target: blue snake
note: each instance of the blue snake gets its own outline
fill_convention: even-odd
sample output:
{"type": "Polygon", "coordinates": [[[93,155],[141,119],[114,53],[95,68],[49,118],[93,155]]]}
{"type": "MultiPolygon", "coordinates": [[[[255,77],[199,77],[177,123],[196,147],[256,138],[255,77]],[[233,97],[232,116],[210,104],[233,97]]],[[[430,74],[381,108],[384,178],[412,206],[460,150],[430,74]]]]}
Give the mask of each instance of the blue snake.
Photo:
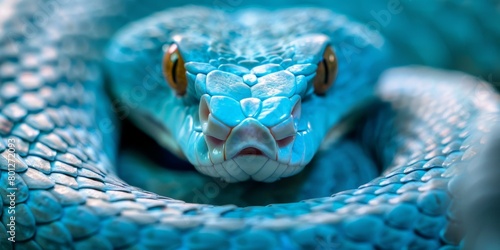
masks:
{"type": "Polygon", "coordinates": [[[440,70],[419,66],[390,68],[394,54],[390,43],[379,33],[330,10],[304,7],[278,10],[244,9],[229,13],[212,8],[191,6],[167,9],[153,14],[169,5],[164,3],[125,1],[19,1],[0,1],[4,13],[0,20],[0,195],[2,202],[1,249],[18,249],[432,249],[464,246],[460,216],[454,206],[466,170],[493,132],[493,126],[498,121],[499,97],[487,83],[460,72],[440,70]],[[129,119],[159,144],[194,166],[199,173],[227,183],[251,182],[279,183],[300,175],[297,197],[307,197],[304,201],[257,206],[212,205],[186,202],[158,195],[127,184],[116,175],[119,119],[129,119]],[[335,182],[357,179],[349,188],[330,196],[324,194],[341,188],[335,182]],[[334,176],[339,166],[349,169],[342,176],[334,176]]]}

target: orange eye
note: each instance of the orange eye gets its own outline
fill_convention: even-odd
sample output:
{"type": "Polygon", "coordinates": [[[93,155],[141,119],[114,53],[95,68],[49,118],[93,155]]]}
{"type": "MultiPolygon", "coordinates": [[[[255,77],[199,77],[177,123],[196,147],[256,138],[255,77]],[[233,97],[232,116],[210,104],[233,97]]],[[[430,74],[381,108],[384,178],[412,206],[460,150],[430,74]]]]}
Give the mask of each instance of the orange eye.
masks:
{"type": "Polygon", "coordinates": [[[178,47],[174,42],[168,49],[163,58],[163,73],[168,83],[172,89],[174,89],[177,95],[181,96],[186,93],[187,85],[187,81],[185,65],[184,61],[179,51],[178,47]]]}
{"type": "Polygon", "coordinates": [[[330,87],[332,86],[337,74],[338,66],[336,56],[331,46],[327,46],[323,55],[323,59],[319,62],[315,78],[313,83],[314,85],[314,90],[316,94],[321,95],[325,94],[330,87]]]}

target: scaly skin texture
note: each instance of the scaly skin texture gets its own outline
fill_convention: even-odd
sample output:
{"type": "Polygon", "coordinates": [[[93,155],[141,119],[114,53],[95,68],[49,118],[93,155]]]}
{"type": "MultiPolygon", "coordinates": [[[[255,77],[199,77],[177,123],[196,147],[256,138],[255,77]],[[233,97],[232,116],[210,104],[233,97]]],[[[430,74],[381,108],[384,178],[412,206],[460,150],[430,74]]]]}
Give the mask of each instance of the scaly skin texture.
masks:
{"type": "MultiPolygon", "coordinates": [[[[258,207],[213,206],[187,203],[159,196],[128,185],[115,176],[113,169],[116,151],[115,118],[103,89],[102,56],[103,47],[109,38],[128,18],[136,19],[159,7],[131,1],[97,1],[51,2],[57,11],[48,15],[45,24],[30,30],[25,18],[33,18],[40,3],[33,1],[8,2],[11,15],[1,21],[0,60],[0,152],[0,194],[2,202],[1,249],[11,249],[9,205],[15,209],[15,249],[208,249],[337,248],[371,249],[434,248],[445,245],[457,246],[462,239],[457,213],[451,206],[459,180],[456,176],[468,165],[492,131],[493,123],[498,122],[498,97],[487,84],[461,73],[445,72],[424,68],[400,68],[387,71],[371,89],[382,104],[361,121],[355,130],[361,145],[370,151],[384,169],[381,176],[356,189],[302,202],[258,207]],[[12,205],[10,191],[16,195],[12,205]]],[[[377,51],[370,44],[362,53],[340,71],[339,79],[368,88],[379,72],[370,66],[377,51]]],[[[157,51],[167,33],[143,32],[140,37],[146,39],[137,56],[151,63],[151,57],[143,57],[150,51],[157,51]]],[[[122,61],[122,74],[138,68],[142,61],[122,61]]],[[[327,133],[325,128],[310,131],[319,137],[327,133]]],[[[123,47],[122,52],[138,51],[136,47],[123,47]]],[[[330,38],[333,46],[340,46],[335,39],[330,38]]],[[[347,32],[347,23],[338,29],[347,32]]],[[[171,12],[191,12],[189,8],[171,12]]],[[[124,31],[121,36],[124,40],[128,33],[124,31]]]]}

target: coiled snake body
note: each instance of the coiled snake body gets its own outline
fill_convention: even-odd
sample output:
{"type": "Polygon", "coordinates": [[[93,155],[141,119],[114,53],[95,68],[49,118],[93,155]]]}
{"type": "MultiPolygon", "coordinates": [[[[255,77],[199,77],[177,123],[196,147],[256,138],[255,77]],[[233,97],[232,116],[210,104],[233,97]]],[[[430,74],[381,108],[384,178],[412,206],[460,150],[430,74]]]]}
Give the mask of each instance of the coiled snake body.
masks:
{"type": "MultiPolygon", "coordinates": [[[[133,24],[119,34],[109,47],[104,61],[103,50],[111,35],[129,19],[134,20],[164,6],[126,1],[97,1],[51,2],[49,15],[36,16],[38,3],[33,1],[1,2],[7,14],[1,22],[0,59],[0,152],[2,219],[0,230],[2,249],[20,249],[300,249],[320,248],[331,249],[430,249],[445,245],[458,246],[462,239],[458,217],[451,205],[460,182],[459,173],[477,153],[498,117],[498,97],[488,85],[464,74],[417,67],[391,69],[379,77],[387,57],[383,38],[331,11],[316,9],[290,9],[273,12],[251,10],[228,14],[203,7],[188,7],[168,10],[133,24]],[[202,173],[232,182],[250,179],[269,182],[298,173],[313,157],[324,141],[350,115],[375,99],[379,106],[351,124],[360,144],[359,157],[372,156],[384,172],[359,188],[301,202],[258,207],[215,206],[189,203],[163,197],[126,184],[114,174],[116,151],[116,115],[104,90],[103,64],[108,65],[112,93],[125,103],[129,116],[160,142],[188,160],[202,173]],[[173,42],[177,44],[186,69],[187,87],[185,96],[177,96],[162,79],[161,61],[167,47],[173,42]],[[317,95],[312,84],[323,52],[329,44],[337,53],[338,77],[325,94],[317,95]],[[226,148],[208,145],[206,136],[221,137],[228,138],[219,139],[226,148]],[[238,154],[247,147],[261,152],[255,155],[238,154]],[[251,140],[247,133],[254,133],[257,140],[240,148],[240,144],[251,140]],[[23,21],[42,18],[38,27],[23,21]],[[289,136],[293,139],[282,143],[276,142],[289,136]],[[290,130],[275,128],[278,123],[290,130]],[[243,138],[231,139],[230,133],[243,138]],[[229,155],[242,156],[233,160],[229,155]]],[[[340,154],[326,154],[322,160],[342,158],[340,154]]]]}

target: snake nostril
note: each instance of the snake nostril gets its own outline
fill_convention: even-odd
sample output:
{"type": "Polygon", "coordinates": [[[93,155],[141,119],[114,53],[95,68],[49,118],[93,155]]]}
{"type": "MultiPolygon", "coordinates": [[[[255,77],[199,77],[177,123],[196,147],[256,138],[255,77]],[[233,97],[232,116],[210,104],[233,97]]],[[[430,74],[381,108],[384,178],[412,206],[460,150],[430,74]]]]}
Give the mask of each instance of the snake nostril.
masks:
{"type": "Polygon", "coordinates": [[[277,140],[277,143],[280,148],[283,147],[287,146],[288,145],[293,142],[293,141],[295,137],[296,136],[288,136],[283,139],[279,140],[277,140]]]}
{"type": "Polygon", "coordinates": [[[300,118],[301,114],[301,100],[302,99],[298,98],[297,99],[292,110],[292,116],[296,123],[297,123],[300,118]]]}
{"type": "Polygon", "coordinates": [[[199,112],[199,117],[200,121],[202,124],[207,122],[210,114],[210,111],[208,102],[208,98],[202,97],[200,101],[199,112]]]}
{"type": "Polygon", "coordinates": [[[271,128],[270,129],[271,132],[276,141],[280,141],[287,142],[288,138],[291,137],[293,138],[297,131],[294,118],[290,116],[282,122],[278,124],[271,128]]]}
{"type": "Polygon", "coordinates": [[[209,144],[214,147],[216,147],[221,146],[224,142],[224,140],[221,140],[209,135],[205,135],[205,139],[207,142],[209,144]]]}

